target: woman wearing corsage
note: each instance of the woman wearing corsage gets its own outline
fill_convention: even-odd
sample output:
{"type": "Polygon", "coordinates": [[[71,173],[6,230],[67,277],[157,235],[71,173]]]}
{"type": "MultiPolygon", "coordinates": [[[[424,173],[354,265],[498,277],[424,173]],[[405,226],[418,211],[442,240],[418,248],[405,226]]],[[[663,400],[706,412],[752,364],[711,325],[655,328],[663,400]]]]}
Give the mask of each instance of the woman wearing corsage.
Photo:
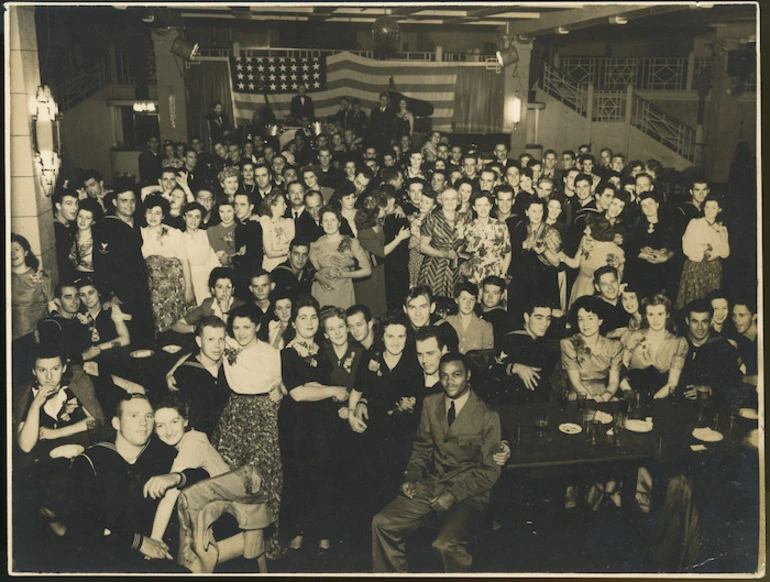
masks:
{"type": "Polygon", "coordinates": [[[347,401],[349,395],[345,386],[331,385],[330,378],[333,367],[331,360],[323,356],[315,339],[319,330],[318,302],[312,297],[299,297],[293,306],[291,319],[297,335],[281,352],[281,364],[284,384],[288,393],[281,406],[279,424],[285,480],[282,498],[282,528],[286,539],[291,539],[289,548],[296,550],[302,546],[305,533],[317,540],[320,554],[329,549],[332,536],[336,534],[335,511],[338,500],[339,458],[333,437],[338,427],[340,403],[347,401]]]}
{"type": "Polygon", "coordinates": [[[283,395],[280,352],[256,337],[260,317],[250,305],[241,305],[230,310],[228,321],[228,334],[223,359],[223,366],[231,394],[212,436],[212,443],[231,468],[235,469],[251,464],[258,468],[264,480],[263,485],[267,499],[267,504],[275,520],[276,529],[265,541],[267,558],[274,559],[280,556],[277,533],[283,476],[278,437],[278,408],[283,395]]]}

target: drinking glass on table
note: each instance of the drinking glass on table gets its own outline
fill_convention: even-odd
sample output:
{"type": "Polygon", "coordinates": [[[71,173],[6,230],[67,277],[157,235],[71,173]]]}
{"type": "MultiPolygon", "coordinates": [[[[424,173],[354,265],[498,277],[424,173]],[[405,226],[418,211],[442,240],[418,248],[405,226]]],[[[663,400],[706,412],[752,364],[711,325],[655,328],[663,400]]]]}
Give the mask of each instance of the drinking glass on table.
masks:
{"type": "Polygon", "coordinates": [[[542,437],[549,423],[549,417],[547,413],[543,412],[544,413],[538,413],[535,420],[535,424],[538,432],[538,435],[542,437]]]}

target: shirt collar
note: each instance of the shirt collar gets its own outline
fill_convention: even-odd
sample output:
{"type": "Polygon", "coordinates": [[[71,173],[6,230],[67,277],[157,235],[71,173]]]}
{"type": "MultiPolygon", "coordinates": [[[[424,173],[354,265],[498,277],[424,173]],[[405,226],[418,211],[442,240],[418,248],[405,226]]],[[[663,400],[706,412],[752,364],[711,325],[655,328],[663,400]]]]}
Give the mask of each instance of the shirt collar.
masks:
{"type": "Polygon", "coordinates": [[[470,396],[470,390],[467,390],[464,395],[458,398],[453,400],[445,396],[445,410],[448,412],[451,402],[454,402],[455,406],[455,412],[456,416],[458,415],[467,402],[470,396]]]}

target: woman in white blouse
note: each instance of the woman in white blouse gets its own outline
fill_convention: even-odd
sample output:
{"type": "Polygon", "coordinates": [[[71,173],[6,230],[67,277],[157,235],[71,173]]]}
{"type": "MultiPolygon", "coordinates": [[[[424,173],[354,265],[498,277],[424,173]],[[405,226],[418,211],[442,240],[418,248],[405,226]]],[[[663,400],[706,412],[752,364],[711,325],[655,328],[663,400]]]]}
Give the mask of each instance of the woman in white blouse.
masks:
{"type": "Polygon", "coordinates": [[[196,305],[199,305],[210,296],[208,283],[209,275],[213,269],[220,266],[220,261],[210,244],[206,231],[199,228],[206,213],[206,209],[196,201],[186,206],[183,213],[185,225],[185,230],[183,234],[191,270],[191,279],[196,305]]]}
{"type": "Polygon", "coordinates": [[[155,328],[156,332],[167,331],[184,313],[187,306],[193,303],[194,296],[187,250],[182,232],[162,223],[169,210],[169,202],[159,194],[146,197],[144,203],[147,226],[141,228],[143,242],[142,254],[146,261],[155,328]]]}
{"type": "Polygon", "coordinates": [[[275,190],[262,201],[262,215],[259,220],[262,227],[263,245],[264,252],[262,268],[270,273],[274,268],[287,260],[289,253],[289,246],[295,235],[295,225],[293,219],[284,217],[287,207],[283,194],[279,191],[275,190]]]}
{"type": "MultiPolygon", "coordinates": [[[[250,465],[256,465],[263,477],[263,486],[267,499],[267,504],[277,525],[278,524],[283,475],[278,437],[278,408],[284,393],[282,378],[280,352],[256,337],[261,318],[254,308],[248,304],[231,309],[228,319],[228,335],[223,357],[224,371],[231,394],[212,436],[212,443],[232,469],[250,465]]],[[[276,528],[264,542],[268,558],[274,559],[280,553],[276,528]]]]}
{"type": "Polygon", "coordinates": [[[722,280],[722,268],[721,259],[728,257],[730,252],[727,228],[717,219],[722,209],[720,199],[711,193],[702,204],[703,217],[691,219],[682,238],[682,247],[686,258],[682,271],[675,308],[681,309],[692,301],[707,296],[711,291],[721,288],[722,280]]]}

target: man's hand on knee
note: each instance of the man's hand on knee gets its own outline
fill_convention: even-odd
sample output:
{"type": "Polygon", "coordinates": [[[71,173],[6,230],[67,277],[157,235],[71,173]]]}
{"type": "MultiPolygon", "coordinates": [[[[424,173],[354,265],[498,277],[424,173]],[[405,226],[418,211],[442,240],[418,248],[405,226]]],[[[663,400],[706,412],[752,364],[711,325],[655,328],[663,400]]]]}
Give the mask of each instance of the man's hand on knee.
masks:
{"type": "Polygon", "coordinates": [[[433,510],[437,512],[442,512],[450,509],[455,502],[455,499],[452,493],[448,491],[445,491],[438,496],[430,500],[430,505],[433,510]]]}

